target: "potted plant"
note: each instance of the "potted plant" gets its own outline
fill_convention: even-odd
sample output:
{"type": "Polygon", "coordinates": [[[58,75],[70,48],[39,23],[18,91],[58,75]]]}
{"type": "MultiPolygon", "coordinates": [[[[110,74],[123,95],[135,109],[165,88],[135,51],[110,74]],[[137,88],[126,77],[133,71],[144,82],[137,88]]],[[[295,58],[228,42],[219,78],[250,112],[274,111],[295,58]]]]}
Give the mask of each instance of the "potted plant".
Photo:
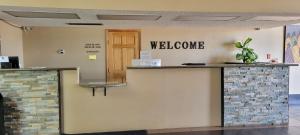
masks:
{"type": "Polygon", "coordinates": [[[241,52],[236,54],[236,59],[238,60],[242,60],[244,64],[245,63],[252,63],[256,62],[257,58],[258,60],[258,55],[253,51],[255,50],[251,48],[250,49],[249,44],[252,40],[253,39],[248,37],[244,42],[238,42],[234,43],[236,48],[240,49],[241,51],[241,52]]]}

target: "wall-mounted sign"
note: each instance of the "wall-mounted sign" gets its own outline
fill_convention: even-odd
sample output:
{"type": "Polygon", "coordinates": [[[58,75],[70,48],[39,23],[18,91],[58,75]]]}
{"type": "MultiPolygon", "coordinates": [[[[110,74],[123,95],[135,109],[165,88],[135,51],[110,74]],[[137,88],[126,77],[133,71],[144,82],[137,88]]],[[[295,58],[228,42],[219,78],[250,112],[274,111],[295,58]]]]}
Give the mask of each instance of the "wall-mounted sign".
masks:
{"type": "Polygon", "coordinates": [[[140,51],[140,59],[152,59],[152,56],[150,51],[148,51],[142,50],[144,51],[140,51]]]}
{"type": "Polygon", "coordinates": [[[85,52],[87,53],[99,53],[99,50],[89,50],[87,51],[85,52]]]}
{"type": "Polygon", "coordinates": [[[93,48],[101,48],[101,45],[98,43],[86,43],[84,46],[84,48],[88,48],[86,49],[93,48]]]}
{"type": "Polygon", "coordinates": [[[85,49],[87,49],[86,53],[99,53],[99,50],[97,50],[101,48],[101,45],[98,43],[86,43],[84,46],[85,49]]]}
{"type": "Polygon", "coordinates": [[[150,41],[151,48],[152,50],[157,49],[205,49],[204,43],[205,45],[204,41],[174,41],[176,42],[168,41],[150,41]]]}
{"type": "Polygon", "coordinates": [[[97,56],[95,55],[88,55],[88,59],[91,60],[96,60],[97,56]]]}
{"type": "Polygon", "coordinates": [[[0,63],[5,62],[9,62],[9,60],[8,56],[0,56],[0,63]]]}

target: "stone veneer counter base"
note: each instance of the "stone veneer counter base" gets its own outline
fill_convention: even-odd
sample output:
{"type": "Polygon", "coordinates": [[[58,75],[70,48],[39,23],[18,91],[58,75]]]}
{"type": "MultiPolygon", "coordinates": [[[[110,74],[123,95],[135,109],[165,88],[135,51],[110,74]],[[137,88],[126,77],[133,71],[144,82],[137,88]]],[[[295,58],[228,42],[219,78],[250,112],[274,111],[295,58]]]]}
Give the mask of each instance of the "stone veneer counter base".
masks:
{"type": "Polygon", "coordinates": [[[289,86],[289,67],[230,67],[228,68],[224,68],[222,73],[223,79],[223,122],[223,126],[227,127],[230,126],[246,126],[269,125],[287,125],[289,118],[288,104],[289,86]]]}
{"type": "Polygon", "coordinates": [[[60,118],[60,103],[59,99],[60,79],[60,70],[76,70],[76,68],[49,68],[31,69],[27,68],[25,69],[0,69],[0,92],[4,97],[4,105],[5,133],[10,135],[15,134],[26,134],[30,135],[39,134],[55,135],[60,134],[61,125],[60,118]]]}

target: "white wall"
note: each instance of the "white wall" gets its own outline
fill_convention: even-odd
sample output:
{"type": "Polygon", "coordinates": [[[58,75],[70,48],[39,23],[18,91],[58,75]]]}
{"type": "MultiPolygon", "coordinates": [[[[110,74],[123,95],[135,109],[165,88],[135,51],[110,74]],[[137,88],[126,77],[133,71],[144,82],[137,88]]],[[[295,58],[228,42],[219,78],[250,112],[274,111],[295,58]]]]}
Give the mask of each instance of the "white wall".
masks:
{"type": "Polygon", "coordinates": [[[22,67],[23,65],[23,43],[22,34],[22,30],[19,28],[14,27],[0,20],[0,35],[1,45],[2,55],[11,56],[19,56],[20,64],[22,67]]]}
{"type": "Polygon", "coordinates": [[[290,71],[289,86],[290,94],[300,94],[300,79],[299,81],[300,75],[300,66],[296,66],[298,67],[290,67],[290,71]]]}

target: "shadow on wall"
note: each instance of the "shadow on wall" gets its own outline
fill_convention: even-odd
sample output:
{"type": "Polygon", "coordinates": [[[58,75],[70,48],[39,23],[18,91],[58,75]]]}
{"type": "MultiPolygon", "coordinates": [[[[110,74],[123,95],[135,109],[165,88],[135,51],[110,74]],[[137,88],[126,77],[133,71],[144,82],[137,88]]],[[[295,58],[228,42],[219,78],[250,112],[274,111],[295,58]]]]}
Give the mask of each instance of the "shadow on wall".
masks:
{"type": "MultiPolygon", "coordinates": [[[[217,72],[211,70],[210,73],[211,78],[210,79],[210,85],[211,89],[210,94],[210,104],[221,106],[221,88],[221,70],[220,70],[217,72]]],[[[222,115],[220,109],[221,108],[210,107],[211,116],[210,119],[211,122],[216,121],[220,122],[221,123],[217,123],[219,124],[214,126],[220,126],[222,124],[220,120],[222,115]],[[219,116],[220,117],[215,117],[215,116],[219,116]]],[[[212,125],[215,123],[209,123],[212,125]]]]}
{"type": "Polygon", "coordinates": [[[21,124],[22,124],[20,120],[22,111],[18,110],[18,108],[17,103],[11,99],[6,97],[4,97],[3,100],[4,118],[4,126],[5,130],[4,130],[6,134],[10,135],[17,134],[21,134],[20,128],[21,130],[21,124]]]}
{"type": "MultiPolygon", "coordinates": [[[[216,56],[212,57],[209,59],[209,63],[217,63],[232,62],[236,61],[235,59],[235,55],[233,54],[218,53],[218,56],[216,53],[216,56]]],[[[228,52],[234,52],[235,50],[234,41],[229,41],[231,42],[226,42],[219,48],[215,48],[215,51],[218,52],[218,49],[226,50],[228,52]]]]}

